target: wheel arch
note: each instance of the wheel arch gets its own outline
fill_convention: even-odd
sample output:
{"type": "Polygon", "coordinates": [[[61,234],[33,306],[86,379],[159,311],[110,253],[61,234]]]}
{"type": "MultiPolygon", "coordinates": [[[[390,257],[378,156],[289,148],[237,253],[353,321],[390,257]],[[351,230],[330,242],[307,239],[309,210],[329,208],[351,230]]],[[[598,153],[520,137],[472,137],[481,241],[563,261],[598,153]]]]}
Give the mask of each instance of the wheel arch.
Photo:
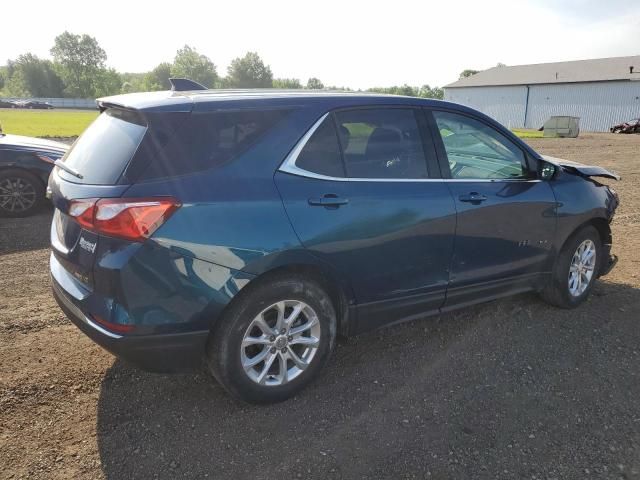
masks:
{"type": "Polygon", "coordinates": [[[578,232],[582,229],[588,226],[594,227],[598,232],[603,246],[611,245],[612,241],[612,233],[608,220],[602,217],[593,217],[575,226],[563,240],[560,250],[562,250],[570,239],[578,232]]]}
{"type": "Polygon", "coordinates": [[[598,233],[602,243],[601,244],[606,253],[599,261],[600,265],[599,268],[602,268],[602,263],[608,255],[612,242],[612,233],[609,221],[603,217],[593,217],[579,224],[574,228],[570,232],[564,239],[558,252],[558,254],[564,249],[567,244],[579,231],[588,226],[594,227],[598,233]]]}
{"type": "Polygon", "coordinates": [[[350,307],[354,302],[351,289],[331,267],[320,263],[302,262],[297,262],[276,266],[261,273],[251,280],[229,302],[220,313],[221,317],[230,308],[242,301],[257,287],[272,280],[277,277],[296,276],[306,278],[319,284],[328,294],[336,312],[337,331],[340,335],[349,336],[355,331],[355,320],[350,307]]]}

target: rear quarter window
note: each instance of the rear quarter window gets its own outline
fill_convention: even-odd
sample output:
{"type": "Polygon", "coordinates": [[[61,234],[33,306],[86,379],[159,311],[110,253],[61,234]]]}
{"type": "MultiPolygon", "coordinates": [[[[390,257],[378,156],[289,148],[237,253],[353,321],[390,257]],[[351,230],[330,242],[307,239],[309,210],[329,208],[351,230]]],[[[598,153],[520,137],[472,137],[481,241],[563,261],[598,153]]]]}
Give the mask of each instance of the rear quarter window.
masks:
{"type": "Polygon", "coordinates": [[[154,141],[155,134],[152,123],[148,136],[150,142],[156,144],[155,153],[147,159],[146,166],[138,179],[139,181],[178,176],[206,170],[232,161],[251,147],[288,114],[290,110],[268,110],[260,111],[253,110],[249,111],[235,111],[191,114],[177,127],[168,141],[154,141]]]}

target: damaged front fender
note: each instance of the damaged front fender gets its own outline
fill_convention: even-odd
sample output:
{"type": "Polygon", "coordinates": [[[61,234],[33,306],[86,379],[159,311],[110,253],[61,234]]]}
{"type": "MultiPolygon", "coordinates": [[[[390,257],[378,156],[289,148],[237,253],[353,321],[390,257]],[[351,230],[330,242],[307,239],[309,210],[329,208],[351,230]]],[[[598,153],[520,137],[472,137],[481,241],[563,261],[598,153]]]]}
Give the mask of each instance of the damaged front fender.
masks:
{"type": "Polygon", "coordinates": [[[586,165],[571,161],[553,157],[542,155],[542,158],[546,161],[561,168],[566,171],[586,177],[602,177],[616,180],[620,180],[621,177],[615,172],[606,169],[602,167],[586,165]]]}

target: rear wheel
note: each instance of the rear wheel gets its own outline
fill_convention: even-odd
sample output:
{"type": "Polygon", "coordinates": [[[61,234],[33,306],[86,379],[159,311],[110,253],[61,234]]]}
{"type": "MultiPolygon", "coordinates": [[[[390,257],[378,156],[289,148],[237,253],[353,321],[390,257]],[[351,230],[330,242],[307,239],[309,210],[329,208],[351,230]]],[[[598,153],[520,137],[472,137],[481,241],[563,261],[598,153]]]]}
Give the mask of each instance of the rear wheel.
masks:
{"type": "Polygon", "coordinates": [[[543,299],[553,305],[563,308],[575,308],[586,300],[598,275],[599,266],[602,258],[602,242],[598,232],[593,226],[588,226],[579,230],[566,242],[558,256],[555,263],[551,281],[544,289],[541,294],[543,299]]]}
{"type": "Polygon", "coordinates": [[[38,211],[42,204],[44,199],[44,187],[41,181],[34,175],[26,171],[15,169],[0,170],[0,215],[12,217],[23,217],[28,216],[38,211]]]}
{"type": "Polygon", "coordinates": [[[269,403],[282,401],[296,394],[315,378],[328,360],[335,344],[336,328],[336,314],[329,297],[319,285],[303,277],[279,277],[256,286],[230,307],[214,330],[207,349],[209,367],[216,379],[235,397],[251,403],[269,403]]]}

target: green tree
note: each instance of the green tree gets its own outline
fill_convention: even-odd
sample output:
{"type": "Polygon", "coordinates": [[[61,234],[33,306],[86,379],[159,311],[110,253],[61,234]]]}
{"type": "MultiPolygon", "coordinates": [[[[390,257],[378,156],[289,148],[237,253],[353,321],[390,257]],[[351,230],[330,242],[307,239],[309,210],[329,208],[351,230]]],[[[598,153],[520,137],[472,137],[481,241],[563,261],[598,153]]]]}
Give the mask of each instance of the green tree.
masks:
{"type": "Polygon", "coordinates": [[[149,73],[133,73],[128,72],[120,74],[122,84],[121,89],[121,93],[142,92],[147,90],[144,87],[144,82],[146,77],[149,73]]]}
{"type": "Polygon", "coordinates": [[[479,73],[479,70],[469,69],[465,69],[460,73],[459,78],[460,79],[466,78],[476,74],[479,73]]]}
{"type": "Polygon", "coordinates": [[[229,67],[225,84],[230,87],[235,88],[271,88],[273,81],[273,75],[269,66],[265,64],[256,52],[248,52],[244,57],[240,57],[233,59],[229,67]]]}
{"type": "Polygon", "coordinates": [[[215,87],[218,80],[218,76],[215,64],[206,56],[201,54],[191,47],[186,44],[183,48],[178,50],[174,59],[174,62],[170,70],[171,76],[181,78],[187,78],[197,82],[209,88],[215,87]]]}
{"type": "Polygon", "coordinates": [[[308,89],[324,89],[324,85],[323,84],[319,79],[315,77],[312,77],[308,79],[306,87],[308,89]]]}
{"type": "Polygon", "coordinates": [[[0,66],[0,89],[1,91],[4,87],[6,82],[7,76],[7,67],[5,66],[0,66]]]}
{"type": "Polygon", "coordinates": [[[51,61],[41,59],[30,53],[19,56],[16,60],[12,62],[12,75],[6,84],[10,94],[14,96],[49,97],[58,97],[62,96],[64,88],[62,80],[57,74],[54,69],[51,61]]]}
{"type": "Polygon", "coordinates": [[[169,90],[171,87],[169,80],[171,77],[171,72],[172,64],[163,61],[150,72],[145,75],[142,83],[143,91],[148,91],[169,90]]]}
{"type": "Polygon", "coordinates": [[[369,91],[378,93],[394,95],[412,96],[416,97],[419,96],[419,89],[405,84],[401,86],[383,87],[376,87],[369,89],[369,91]]]}
{"type": "Polygon", "coordinates": [[[94,93],[96,97],[107,96],[114,95],[120,93],[123,85],[122,76],[114,69],[103,69],[98,72],[94,82],[94,87],[95,89],[94,93]]]}
{"type": "Polygon", "coordinates": [[[293,78],[277,78],[273,80],[273,88],[288,89],[301,89],[302,85],[299,79],[293,78]]]}
{"type": "Polygon", "coordinates": [[[443,89],[438,87],[431,88],[428,84],[421,87],[413,87],[406,84],[401,86],[383,87],[373,87],[367,91],[385,94],[409,96],[416,97],[442,99],[444,95],[443,89]]]}
{"type": "Polygon", "coordinates": [[[423,85],[418,91],[418,96],[422,98],[427,98],[440,99],[440,100],[444,98],[444,90],[439,87],[434,87],[432,88],[428,85],[423,85]]]}
{"type": "Polygon", "coordinates": [[[106,53],[99,45],[95,38],[85,34],[77,35],[66,31],[55,38],[54,46],[51,50],[58,72],[65,85],[65,94],[69,96],[89,98],[96,96],[96,83],[105,67],[106,53]]]}
{"type": "Polygon", "coordinates": [[[7,96],[16,97],[28,97],[31,95],[27,89],[27,85],[26,80],[22,71],[16,69],[6,83],[5,89],[7,96]]]}

